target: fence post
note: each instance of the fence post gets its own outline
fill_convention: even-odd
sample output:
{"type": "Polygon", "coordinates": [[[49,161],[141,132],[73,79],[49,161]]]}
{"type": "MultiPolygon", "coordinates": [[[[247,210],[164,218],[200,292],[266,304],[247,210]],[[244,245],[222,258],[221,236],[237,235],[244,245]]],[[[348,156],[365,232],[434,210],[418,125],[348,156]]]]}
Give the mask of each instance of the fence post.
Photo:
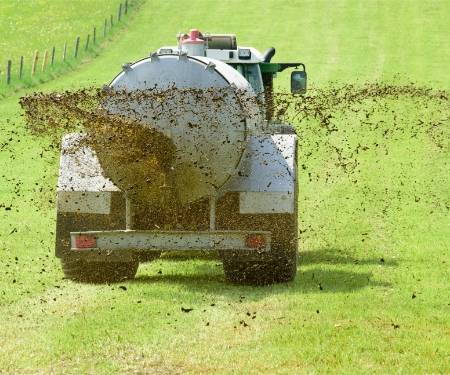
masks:
{"type": "Polygon", "coordinates": [[[19,79],[22,79],[23,72],[23,68],[24,60],[23,56],[20,57],[19,73],[19,79]]]}
{"type": "Polygon", "coordinates": [[[63,54],[63,61],[67,60],[66,59],[67,47],[67,42],[64,43],[63,54]]]}
{"type": "Polygon", "coordinates": [[[36,71],[37,61],[38,63],[39,54],[38,50],[35,50],[32,66],[32,68],[31,75],[34,76],[36,71]]]}
{"type": "Polygon", "coordinates": [[[74,55],[75,59],[76,57],[77,59],[79,46],[80,41],[80,37],[78,36],[76,40],[74,55]]]}
{"type": "Polygon", "coordinates": [[[113,15],[111,15],[110,18],[110,25],[112,29],[113,26],[113,15]]]}
{"type": "Polygon", "coordinates": [[[119,4],[118,16],[118,20],[119,22],[121,21],[122,11],[122,3],[119,4]]]}
{"type": "Polygon", "coordinates": [[[127,15],[128,9],[128,0],[125,0],[124,14],[127,15]]]}
{"type": "Polygon", "coordinates": [[[103,35],[104,39],[106,37],[107,25],[107,20],[105,17],[104,26],[104,30],[103,35]]]}
{"type": "Polygon", "coordinates": [[[90,38],[90,34],[88,34],[87,37],[85,47],[85,51],[87,51],[89,47],[90,38]]]}
{"type": "Polygon", "coordinates": [[[96,28],[94,25],[93,32],[93,44],[96,44],[96,28]]]}
{"type": "Polygon", "coordinates": [[[6,81],[9,86],[11,79],[11,68],[12,62],[13,61],[9,60],[7,62],[7,69],[6,74],[7,72],[6,81]]]}
{"type": "Polygon", "coordinates": [[[54,45],[52,49],[51,62],[51,66],[55,65],[54,64],[55,52],[55,47],[54,45]]]}
{"type": "Polygon", "coordinates": [[[45,50],[42,63],[41,71],[44,72],[45,70],[48,58],[48,50],[45,50]]]}

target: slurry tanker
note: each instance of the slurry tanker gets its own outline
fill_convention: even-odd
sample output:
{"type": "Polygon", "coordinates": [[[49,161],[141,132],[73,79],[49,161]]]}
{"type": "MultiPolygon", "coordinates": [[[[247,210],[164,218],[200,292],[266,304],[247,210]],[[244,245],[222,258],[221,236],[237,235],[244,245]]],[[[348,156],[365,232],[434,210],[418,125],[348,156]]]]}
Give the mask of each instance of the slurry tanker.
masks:
{"type": "Polygon", "coordinates": [[[80,281],[105,282],[134,278],[140,262],[153,261],[165,252],[215,252],[222,261],[226,280],[237,283],[261,284],[293,280],[296,274],[298,247],[296,157],[297,138],[293,127],[272,118],[273,79],[278,73],[289,68],[299,68],[291,72],[291,91],[295,94],[306,93],[306,72],[303,63],[272,63],[275,48],[270,48],[263,54],[254,48],[238,46],[235,35],[202,33],[195,29],[177,36],[178,45],[161,47],[144,59],[123,65],[120,73],[103,90],[110,95],[102,99],[102,109],[111,116],[111,122],[121,119],[116,126],[96,133],[101,142],[81,142],[87,136],[84,132],[66,134],[62,141],[57,197],[56,256],[60,258],[66,278],[80,281]],[[129,127],[119,125],[125,119],[143,131],[128,134],[129,127]]]}

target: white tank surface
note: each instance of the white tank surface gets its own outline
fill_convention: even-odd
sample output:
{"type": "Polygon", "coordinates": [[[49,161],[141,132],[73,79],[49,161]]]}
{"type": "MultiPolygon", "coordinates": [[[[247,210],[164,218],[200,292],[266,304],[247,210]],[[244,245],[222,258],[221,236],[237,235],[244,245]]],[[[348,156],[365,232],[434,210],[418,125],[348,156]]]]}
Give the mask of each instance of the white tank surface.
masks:
{"type": "Polygon", "coordinates": [[[121,115],[161,132],[172,140],[176,149],[172,175],[178,197],[182,203],[192,202],[206,196],[213,195],[235,174],[247,142],[249,123],[254,124],[261,120],[255,93],[246,79],[233,68],[220,61],[205,57],[190,56],[182,52],[180,54],[160,55],[155,54],[148,58],[125,66],[123,71],[109,85],[115,91],[131,93],[125,100],[114,100],[106,105],[109,112],[121,115]]]}

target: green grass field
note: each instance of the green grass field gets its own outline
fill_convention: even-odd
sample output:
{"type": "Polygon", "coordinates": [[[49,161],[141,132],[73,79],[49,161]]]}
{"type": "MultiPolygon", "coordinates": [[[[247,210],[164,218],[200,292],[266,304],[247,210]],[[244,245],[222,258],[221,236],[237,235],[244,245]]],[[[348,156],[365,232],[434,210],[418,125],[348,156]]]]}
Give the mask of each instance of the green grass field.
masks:
{"type": "Polygon", "coordinates": [[[80,0],[72,1],[58,1],[34,0],[25,2],[16,0],[7,2],[0,2],[0,28],[2,35],[0,42],[0,97],[22,88],[27,88],[48,81],[65,73],[81,62],[88,61],[97,55],[102,48],[106,47],[113,34],[124,26],[128,24],[130,18],[143,0],[128,0],[127,16],[125,10],[124,2],[118,0],[110,1],[99,0],[93,1],[80,0]],[[7,84],[7,60],[12,61],[11,72],[11,84],[7,84]],[[32,75],[32,67],[35,51],[39,51],[35,75],[32,75]],[[74,57],[76,37],[80,37],[78,56],[74,57]],[[22,78],[19,78],[21,55],[24,59],[23,63],[22,78]],[[48,54],[47,63],[43,72],[43,63],[45,50],[48,54]],[[121,21],[118,23],[118,11],[120,2],[122,5],[121,21]],[[51,65],[52,47],[55,47],[54,65],[51,65]],[[64,46],[66,42],[66,57],[63,61],[64,46]],[[93,31],[96,27],[96,41],[93,40],[93,31]],[[88,49],[85,48],[89,33],[89,40],[88,49]],[[106,30],[104,26],[104,20],[107,19],[106,30]],[[114,19],[111,26],[111,15],[114,19]]]}
{"type": "MultiPolygon", "coordinates": [[[[55,187],[58,169],[58,153],[49,140],[32,138],[25,129],[17,99],[28,91],[21,91],[0,101],[0,279],[0,373],[53,373],[240,374],[367,373],[450,374],[449,205],[449,103],[403,97],[382,99],[376,104],[369,100],[353,108],[340,111],[332,121],[339,131],[327,134],[315,122],[298,124],[300,138],[299,177],[300,260],[298,276],[295,283],[265,287],[232,286],[224,282],[221,264],[215,259],[164,259],[141,267],[135,281],[111,285],[85,285],[63,280],[58,261],[54,257],[55,187]],[[352,174],[343,173],[329,147],[335,146],[352,151],[358,143],[369,149],[357,156],[359,165],[352,174]],[[181,307],[194,309],[189,313],[181,312],[181,307]],[[425,127],[414,135],[418,123],[425,127]]],[[[307,64],[311,89],[327,87],[331,82],[360,84],[364,82],[416,83],[449,91],[450,30],[448,1],[334,1],[234,1],[218,2],[196,0],[186,6],[181,2],[146,1],[129,25],[114,35],[114,40],[96,58],[37,88],[46,91],[73,89],[107,83],[120,69],[122,63],[143,57],[162,44],[172,44],[176,33],[194,27],[213,32],[236,32],[239,44],[252,45],[262,50],[273,45],[279,51],[273,61],[301,60],[307,64]]],[[[87,2],[76,2],[79,15],[97,16],[86,10],[87,2]]],[[[288,87],[289,74],[279,74],[280,89],[288,87]]],[[[9,41],[26,46],[20,35],[9,41]]],[[[40,23],[26,26],[40,31],[40,23]]],[[[65,8],[59,0],[52,6],[65,8]]]]}
{"type": "Polygon", "coordinates": [[[104,19],[109,18],[112,13],[115,18],[120,1],[97,0],[93,2],[85,0],[69,1],[70,2],[60,1],[33,0],[28,2],[18,1],[0,2],[0,11],[2,15],[0,19],[0,30],[2,30],[2,38],[0,42],[0,59],[2,63],[8,59],[18,60],[21,55],[31,60],[35,49],[42,51],[57,46],[61,52],[64,42],[70,42],[71,46],[78,35],[85,37],[88,33],[92,33],[92,27],[97,26],[99,34],[102,35],[104,19]]]}

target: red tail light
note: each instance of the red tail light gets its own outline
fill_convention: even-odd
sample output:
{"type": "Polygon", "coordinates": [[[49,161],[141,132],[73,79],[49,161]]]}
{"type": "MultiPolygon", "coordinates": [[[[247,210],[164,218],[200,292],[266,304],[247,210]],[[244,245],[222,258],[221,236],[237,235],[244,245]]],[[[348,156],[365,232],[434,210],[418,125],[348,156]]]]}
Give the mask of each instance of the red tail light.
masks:
{"type": "Polygon", "coordinates": [[[265,239],[264,235],[260,234],[248,234],[246,240],[246,246],[250,248],[260,248],[265,247],[266,243],[266,239],[265,239]]]}
{"type": "Polygon", "coordinates": [[[75,247],[78,248],[95,248],[97,245],[96,241],[96,237],[91,235],[86,235],[80,234],[75,237],[75,247]]]}

